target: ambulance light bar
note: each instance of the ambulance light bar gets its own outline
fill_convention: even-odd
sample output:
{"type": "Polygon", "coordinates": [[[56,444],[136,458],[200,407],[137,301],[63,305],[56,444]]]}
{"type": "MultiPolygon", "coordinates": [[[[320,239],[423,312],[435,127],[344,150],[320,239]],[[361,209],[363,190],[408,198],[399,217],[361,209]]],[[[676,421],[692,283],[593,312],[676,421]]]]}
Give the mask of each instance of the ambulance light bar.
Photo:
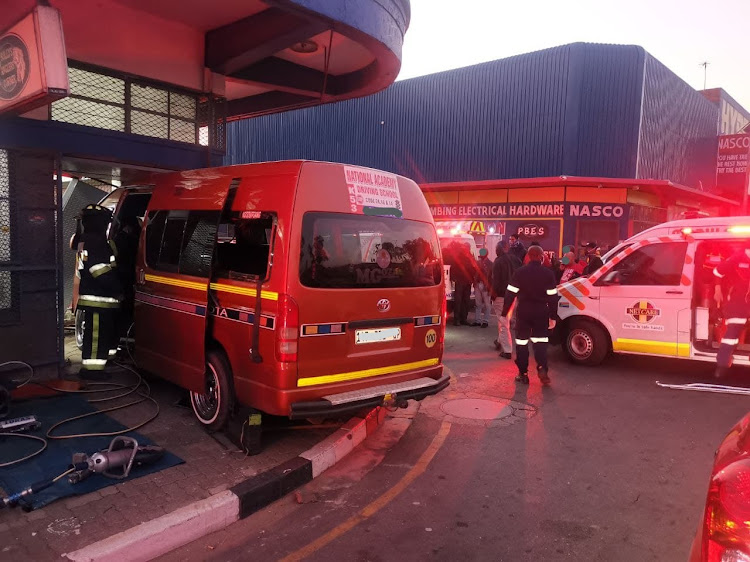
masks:
{"type": "MultiPolygon", "coordinates": [[[[680,230],[683,236],[688,236],[692,234],[717,234],[723,232],[736,235],[746,235],[750,234],[750,225],[736,225],[725,228],[723,227],[701,227],[699,228],[685,227],[680,230]]],[[[673,231],[673,233],[677,233],[679,231],[673,231]]]]}

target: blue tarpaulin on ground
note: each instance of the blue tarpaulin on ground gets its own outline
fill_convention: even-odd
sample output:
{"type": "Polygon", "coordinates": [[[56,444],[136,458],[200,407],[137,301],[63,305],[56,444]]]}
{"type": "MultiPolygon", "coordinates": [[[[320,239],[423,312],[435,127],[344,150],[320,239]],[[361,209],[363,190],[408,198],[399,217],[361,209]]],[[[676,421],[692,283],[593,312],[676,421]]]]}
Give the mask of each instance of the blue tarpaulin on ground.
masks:
{"type": "MultiPolygon", "coordinates": [[[[86,437],[60,440],[48,439],[48,447],[43,453],[29,460],[13,466],[0,469],[0,487],[8,494],[16,493],[32,484],[58,475],[66,470],[74,453],[81,452],[89,454],[108,448],[112,437],[86,437]]],[[[59,421],[94,411],[94,407],[79,396],[67,395],[51,398],[30,400],[13,404],[11,410],[12,417],[35,415],[42,425],[40,429],[29,434],[44,437],[47,430],[59,421]]],[[[32,497],[32,507],[38,508],[64,497],[86,494],[123,481],[94,474],[79,484],[70,484],[66,477],[32,497]]],[[[70,434],[120,431],[126,427],[104,413],[67,424],[56,430],[54,434],[70,434]]],[[[0,437],[0,464],[22,457],[36,450],[42,444],[36,440],[0,437]]],[[[133,469],[128,480],[156,472],[183,463],[182,459],[168,452],[155,464],[133,469]]],[[[130,432],[124,435],[136,439],[140,445],[153,445],[152,441],[137,432],[130,432]]]]}

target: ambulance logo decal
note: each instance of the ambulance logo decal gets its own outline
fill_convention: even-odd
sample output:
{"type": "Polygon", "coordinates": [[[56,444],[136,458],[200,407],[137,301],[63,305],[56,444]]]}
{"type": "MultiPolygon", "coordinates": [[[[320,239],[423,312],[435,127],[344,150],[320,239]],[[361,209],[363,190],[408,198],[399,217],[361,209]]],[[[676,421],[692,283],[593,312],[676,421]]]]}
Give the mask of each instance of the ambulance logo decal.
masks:
{"type": "Polygon", "coordinates": [[[661,310],[655,307],[654,305],[647,301],[641,301],[634,303],[632,307],[627,308],[627,314],[631,316],[635,321],[642,324],[647,323],[651,323],[655,319],[661,315],[661,310]]]}

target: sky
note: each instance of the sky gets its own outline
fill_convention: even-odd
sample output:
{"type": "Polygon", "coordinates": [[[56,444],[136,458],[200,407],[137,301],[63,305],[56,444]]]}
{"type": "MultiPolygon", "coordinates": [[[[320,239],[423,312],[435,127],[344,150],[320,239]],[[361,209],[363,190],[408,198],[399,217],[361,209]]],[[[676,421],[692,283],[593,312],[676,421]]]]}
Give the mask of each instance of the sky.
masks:
{"type": "Polygon", "coordinates": [[[750,0],[547,0],[411,0],[411,23],[404,41],[402,65],[399,80],[470,65],[574,42],[586,42],[639,45],[697,90],[703,89],[704,70],[700,63],[708,60],[706,88],[722,87],[745,108],[750,110],[750,42],[747,37],[750,0]]]}

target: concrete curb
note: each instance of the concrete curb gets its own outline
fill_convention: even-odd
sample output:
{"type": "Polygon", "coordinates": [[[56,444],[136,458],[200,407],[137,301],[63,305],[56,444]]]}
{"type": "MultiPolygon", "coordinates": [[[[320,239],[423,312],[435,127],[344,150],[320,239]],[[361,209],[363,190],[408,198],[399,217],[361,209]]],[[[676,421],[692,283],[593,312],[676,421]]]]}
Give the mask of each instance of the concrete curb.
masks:
{"type": "Polygon", "coordinates": [[[366,438],[376,430],[386,417],[388,411],[381,407],[376,407],[364,417],[355,417],[323,441],[293,459],[246,480],[225,491],[176,510],[166,515],[144,523],[63,556],[75,562],[88,562],[107,560],[147,561],[162,555],[220,529],[259,510],[282,497],[291,491],[309,482],[342,459],[366,438]]]}

